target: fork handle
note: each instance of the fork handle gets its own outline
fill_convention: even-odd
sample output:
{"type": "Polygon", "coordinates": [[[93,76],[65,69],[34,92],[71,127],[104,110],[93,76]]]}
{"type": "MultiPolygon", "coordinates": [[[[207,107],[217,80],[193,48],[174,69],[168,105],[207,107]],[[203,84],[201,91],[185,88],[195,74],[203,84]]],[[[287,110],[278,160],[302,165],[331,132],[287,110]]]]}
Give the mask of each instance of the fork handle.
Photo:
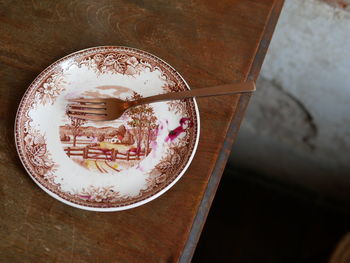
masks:
{"type": "Polygon", "coordinates": [[[212,87],[193,89],[194,90],[189,90],[178,92],[174,92],[157,95],[148,97],[133,101],[131,106],[135,106],[145,104],[162,101],[173,100],[184,99],[194,97],[203,97],[212,96],[225,95],[243,93],[252,92],[256,90],[254,81],[248,81],[246,82],[227,84],[212,87]]]}

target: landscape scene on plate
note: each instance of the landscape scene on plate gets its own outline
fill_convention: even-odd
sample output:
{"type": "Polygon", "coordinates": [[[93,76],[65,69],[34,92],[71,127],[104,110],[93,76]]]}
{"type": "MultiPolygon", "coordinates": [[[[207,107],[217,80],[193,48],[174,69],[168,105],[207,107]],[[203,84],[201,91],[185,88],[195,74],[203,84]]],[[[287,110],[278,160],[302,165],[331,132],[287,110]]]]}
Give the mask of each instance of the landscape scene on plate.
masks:
{"type": "MultiPolygon", "coordinates": [[[[103,173],[118,172],[136,165],[151,153],[153,147],[156,147],[156,141],[159,130],[159,122],[151,105],[141,105],[141,106],[130,108],[123,116],[123,122],[118,126],[111,126],[95,127],[93,122],[86,121],[86,120],[69,117],[69,123],[60,127],[60,141],[64,146],[64,150],[68,157],[80,165],[91,170],[103,173]]],[[[190,127],[192,122],[187,118],[181,118],[178,127],[169,130],[163,143],[174,143],[180,138],[186,136],[186,130],[190,127]]],[[[142,98],[139,94],[134,92],[130,99],[134,100],[142,98]]]]}

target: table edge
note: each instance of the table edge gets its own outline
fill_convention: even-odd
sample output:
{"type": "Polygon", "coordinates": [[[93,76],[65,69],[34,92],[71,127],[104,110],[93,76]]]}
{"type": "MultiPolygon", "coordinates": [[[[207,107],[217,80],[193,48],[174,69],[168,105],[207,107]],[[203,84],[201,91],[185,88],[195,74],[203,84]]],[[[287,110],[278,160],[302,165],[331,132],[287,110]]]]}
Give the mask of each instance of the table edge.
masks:
{"type": "MultiPolygon", "coordinates": [[[[234,140],[239,130],[240,125],[252,94],[246,94],[240,95],[237,106],[232,118],[221,150],[208,183],[190,230],[189,236],[178,262],[183,263],[190,262],[192,258],[203,228],[220,181],[226,164],[231,151],[234,140]]],[[[258,76],[275,28],[285,0],[275,0],[275,3],[273,4],[263,32],[252,63],[247,78],[249,80],[256,80],[258,76]]]]}

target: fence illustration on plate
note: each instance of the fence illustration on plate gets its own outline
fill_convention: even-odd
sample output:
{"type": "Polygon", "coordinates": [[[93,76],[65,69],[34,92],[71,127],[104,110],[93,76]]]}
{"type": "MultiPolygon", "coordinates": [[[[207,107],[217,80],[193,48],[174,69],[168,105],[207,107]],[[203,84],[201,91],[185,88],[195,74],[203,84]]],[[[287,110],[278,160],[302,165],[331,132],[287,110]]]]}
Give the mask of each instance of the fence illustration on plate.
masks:
{"type": "MultiPolygon", "coordinates": [[[[158,120],[151,105],[141,105],[126,112],[123,120],[112,122],[105,126],[92,122],[81,119],[68,116],[66,124],[60,126],[59,135],[64,151],[69,158],[78,164],[92,171],[98,171],[102,173],[113,170],[118,172],[136,165],[142,160],[147,157],[152,150],[151,147],[157,138],[158,130],[158,120]]],[[[130,99],[135,100],[140,99],[141,95],[133,92],[130,99]]]]}
{"type": "Polygon", "coordinates": [[[68,156],[68,157],[75,156],[80,156],[84,158],[82,159],[105,160],[113,161],[120,160],[140,160],[140,157],[146,156],[150,153],[151,149],[148,149],[148,154],[144,151],[136,152],[128,151],[125,153],[120,152],[116,149],[115,148],[111,149],[104,149],[97,147],[85,146],[87,147],[68,147],[64,149],[64,150],[68,156]]]}

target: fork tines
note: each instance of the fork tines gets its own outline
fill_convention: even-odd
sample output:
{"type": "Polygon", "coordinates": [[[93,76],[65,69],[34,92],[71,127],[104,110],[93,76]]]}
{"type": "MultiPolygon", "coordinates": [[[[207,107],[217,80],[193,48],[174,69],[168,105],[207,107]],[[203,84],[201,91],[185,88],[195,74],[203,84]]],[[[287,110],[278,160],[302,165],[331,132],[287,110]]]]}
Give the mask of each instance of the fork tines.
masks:
{"type": "Polygon", "coordinates": [[[106,101],[103,99],[84,99],[80,98],[82,99],[70,99],[67,101],[82,103],[103,103],[106,101]]]}
{"type": "Polygon", "coordinates": [[[106,105],[103,100],[99,99],[71,99],[68,101],[76,103],[68,105],[68,115],[71,117],[88,120],[103,120],[106,115],[106,105]]]}

